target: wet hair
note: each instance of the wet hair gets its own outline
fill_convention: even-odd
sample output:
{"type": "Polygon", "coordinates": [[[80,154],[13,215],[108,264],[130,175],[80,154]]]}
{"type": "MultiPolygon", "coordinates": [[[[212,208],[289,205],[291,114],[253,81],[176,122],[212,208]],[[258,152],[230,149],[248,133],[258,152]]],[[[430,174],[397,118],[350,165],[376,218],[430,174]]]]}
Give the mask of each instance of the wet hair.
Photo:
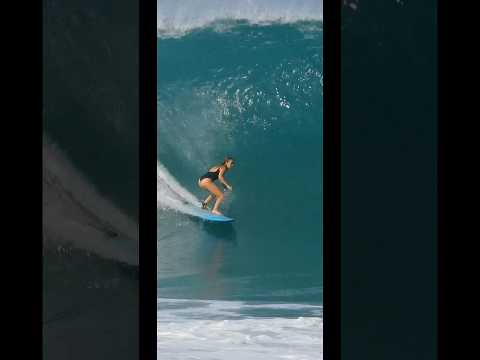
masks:
{"type": "Polygon", "coordinates": [[[226,157],[225,158],[223,162],[223,165],[226,165],[227,162],[231,160],[233,163],[234,161],[233,157],[229,156],[228,156],[226,157]]]}
{"type": "Polygon", "coordinates": [[[234,162],[234,161],[233,157],[229,156],[227,156],[226,158],[225,156],[224,162],[223,160],[222,166],[225,166],[225,170],[228,171],[229,168],[226,166],[227,162],[231,160],[233,164],[234,162]]]}

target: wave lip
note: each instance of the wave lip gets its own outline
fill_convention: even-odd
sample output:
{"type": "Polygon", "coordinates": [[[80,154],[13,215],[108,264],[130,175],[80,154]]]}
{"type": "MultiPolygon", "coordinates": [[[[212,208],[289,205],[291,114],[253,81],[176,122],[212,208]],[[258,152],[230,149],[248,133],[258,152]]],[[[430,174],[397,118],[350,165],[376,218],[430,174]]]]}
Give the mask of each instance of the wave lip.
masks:
{"type": "Polygon", "coordinates": [[[264,0],[231,2],[223,0],[208,0],[199,2],[190,0],[180,2],[172,0],[157,0],[157,36],[161,38],[181,37],[195,30],[210,27],[217,31],[223,31],[229,28],[237,21],[245,21],[250,24],[259,25],[278,23],[287,24],[308,21],[323,21],[323,0],[299,0],[295,1],[275,0],[264,0]]]}

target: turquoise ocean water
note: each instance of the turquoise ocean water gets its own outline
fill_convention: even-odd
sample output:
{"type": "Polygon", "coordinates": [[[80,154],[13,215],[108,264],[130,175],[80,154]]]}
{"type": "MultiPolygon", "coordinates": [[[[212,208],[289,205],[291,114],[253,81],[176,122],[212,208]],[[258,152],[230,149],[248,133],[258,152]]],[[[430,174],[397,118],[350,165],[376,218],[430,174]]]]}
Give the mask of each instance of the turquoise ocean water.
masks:
{"type": "Polygon", "coordinates": [[[157,231],[158,355],[170,358],[214,359],[218,358],[243,359],[317,359],[323,352],[322,337],[323,287],[322,264],[322,149],[323,126],[322,25],[321,19],[296,19],[292,21],[255,22],[251,20],[224,18],[181,29],[168,26],[159,27],[157,38],[157,107],[158,111],[157,180],[158,226],[157,231]],[[221,210],[236,221],[232,224],[205,223],[188,215],[183,201],[196,201],[206,195],[197,185],[197,178],[228,154],[235,158],[237,166],[225,177],[233,187],[221,210]]]}

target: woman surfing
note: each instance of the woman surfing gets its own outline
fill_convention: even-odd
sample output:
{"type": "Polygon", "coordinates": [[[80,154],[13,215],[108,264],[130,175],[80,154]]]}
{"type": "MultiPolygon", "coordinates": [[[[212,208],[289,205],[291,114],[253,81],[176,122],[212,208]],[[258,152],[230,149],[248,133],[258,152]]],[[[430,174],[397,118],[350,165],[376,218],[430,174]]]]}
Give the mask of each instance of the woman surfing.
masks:
{"type": "Polygon", "coordinates": [[[219,210],[220,205],[224,199],[224,196],[221,190],[216,186],[214,182],[218,179],[226,189],[232,190],[232,186],[227,183],[224,178],[225,172],[231,169],[234,165],[234,161],[232,157],[226,157],[222,164],[210,168],[208,172],[201,176],[198,181],[198,185],[203,189],[208,190],[210,194],[202,203],[202,208],[207,210],[207,206],[214,196],[217,197],[213,208],[211,212],[218,215],[223,215],[219,210]]]}

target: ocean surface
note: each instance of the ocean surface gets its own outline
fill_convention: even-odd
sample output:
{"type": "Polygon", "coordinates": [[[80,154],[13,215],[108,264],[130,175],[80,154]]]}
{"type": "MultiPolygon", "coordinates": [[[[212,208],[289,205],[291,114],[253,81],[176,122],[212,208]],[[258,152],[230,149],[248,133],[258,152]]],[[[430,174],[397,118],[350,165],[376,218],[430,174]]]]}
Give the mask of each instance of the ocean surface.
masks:
{"type": "Polygon", "coordinates": [[[199,10],[195,15],[173,10],[166,1],[158,18],[157,47],[157,109],[158,113],[157,156],[157,246],[157,306],[158,356],[170,359],[316,359],[323,356],[323,278],[322,225],[323,61],[321,2],[313,2],[300,12],[274,10],[254,9],[243,19],[241,9],[231,8],[229,13],[213,0],[211,11],[199,10]],[[233,187],[220,210],[236,221],[231,224],[207,223],[191,216],[185,202],[197,203],[208,194],[197,186],[197,179],[212,166],[221,162],[226,155],[234,156],[236,165],[225,177],[233,187]]]}

